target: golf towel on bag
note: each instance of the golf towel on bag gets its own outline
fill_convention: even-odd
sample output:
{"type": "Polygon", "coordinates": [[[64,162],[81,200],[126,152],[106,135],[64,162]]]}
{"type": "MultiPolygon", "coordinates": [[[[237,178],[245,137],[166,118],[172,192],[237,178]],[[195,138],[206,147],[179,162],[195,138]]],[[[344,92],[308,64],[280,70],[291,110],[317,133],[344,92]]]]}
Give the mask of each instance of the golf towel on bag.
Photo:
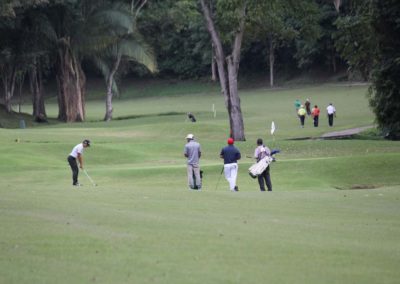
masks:
{"type": "Polygon", "coordinates": [[[259,175],[264,172],[264,171],[269,165],[273,160],[273,158],[269,156],[265,156],[267,157],[262,158],[259,162],[253,165],[249,168],[249,174],[252,178],[256,178],[259,175]]]}

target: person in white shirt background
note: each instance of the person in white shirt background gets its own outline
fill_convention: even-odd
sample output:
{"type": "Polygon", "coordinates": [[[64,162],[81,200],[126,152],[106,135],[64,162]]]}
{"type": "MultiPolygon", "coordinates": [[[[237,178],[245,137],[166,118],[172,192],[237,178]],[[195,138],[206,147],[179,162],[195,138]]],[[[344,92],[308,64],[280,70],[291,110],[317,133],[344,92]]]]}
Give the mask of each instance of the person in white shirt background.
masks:
{"type": "Polygon", "coordinates": [[[329,125],[331,128],[333,125],[333,121],[335,116],[336,118],[336,110],[334,106],[330,103],[327,108],[327,112],[329,125]]]}

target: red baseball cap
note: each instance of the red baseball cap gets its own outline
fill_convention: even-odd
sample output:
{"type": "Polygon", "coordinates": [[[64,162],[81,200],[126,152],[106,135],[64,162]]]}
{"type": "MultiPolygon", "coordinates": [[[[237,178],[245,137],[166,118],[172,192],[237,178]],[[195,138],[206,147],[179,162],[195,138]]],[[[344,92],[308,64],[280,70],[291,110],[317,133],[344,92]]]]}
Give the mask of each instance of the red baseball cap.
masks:
{"type": "Polygon", "coordinates": [[[234,144],[234,139],[232,138],[228,138],[227,143],[230,145],[234,144]]]}

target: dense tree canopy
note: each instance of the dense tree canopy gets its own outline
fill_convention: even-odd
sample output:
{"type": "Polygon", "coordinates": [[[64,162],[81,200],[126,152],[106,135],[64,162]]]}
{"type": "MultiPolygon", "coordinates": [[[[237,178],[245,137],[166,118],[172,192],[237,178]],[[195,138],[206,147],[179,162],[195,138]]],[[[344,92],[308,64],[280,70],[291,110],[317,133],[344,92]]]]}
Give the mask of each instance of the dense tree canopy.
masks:
{"type": "Polygon", "coordinates": [[[376,55],[374,56],[373,79],[371,105],[375,113],[378,124],[388,138],[396,139],[400,139],[400,46],[400,2],[395,0],[382,1],[374,0],[371,5],[372,15],[372,20],[371,22],[376,40],[376,55]]]}
{"type": "Polygon", "coordinates": [[[150,1],[143,9],[143,13],[138,20],[138,27],[148,43],[153,47],[156,52],[161,77],[162,76],[177,76],[181,78],[196,78],[206,76],[209,72],[209,68],[212,54],[209,36],[203,22],[201,15],[198,11],[196,1],[182,0],[165,0],[161,1],[150,1]]]}
{"type": "MultiPolygon", "coordinates": [[[[158,77],[189,78],[216,77],[217,59],[222,54],[219,64],[225,64],[234,58],[234,68],[225,72],[235,73],[232,83],[241,76],[256,73],[268,76],[271,87],[281,77],[316,70],[332,74],[345,71],[349,78],[360,78],[373,83],[371,90],[371,106],[376,114],[378,125],[390,135],[397,136],[400,132],[398,71],[399,51],[399,1],[357,0],[348,1],[332,0],[299,1],[257,0],[196,0],[1,0],[0,5],[0,104],[11,112],[15,90],[25,83],[32,93],[33,117],[40,121],[46,118],[43,84],[50,79],[56,79],[58,86],[59,119],[63,121],[81,121],[85,119],[85,94],[86,72],[93,72],[81,63],[92,60],[102,73],[107,83],[107,95],[111,96],[117,91],[115,77],[124,75],[147,76],[158,68],[158,77]],[[223,52],[218,56],[216,42],[205,21],[204,6],[208,7],[223,52]],[[247,7],[242,15],[239,9],[243,4],[247,7]],[[240,42],[239,49],[234,52],[232,48],[240,42]],[[243,32],[241,26],[243,18],[243,32]]],[[[112,118],[112,107],[108,105],[105,120],[112,118]]],[[[230,107],[229,96],[224,98],[229,112],[230,107]]],[[[224,75],[219,72],[218,79],[224,75]]]]}

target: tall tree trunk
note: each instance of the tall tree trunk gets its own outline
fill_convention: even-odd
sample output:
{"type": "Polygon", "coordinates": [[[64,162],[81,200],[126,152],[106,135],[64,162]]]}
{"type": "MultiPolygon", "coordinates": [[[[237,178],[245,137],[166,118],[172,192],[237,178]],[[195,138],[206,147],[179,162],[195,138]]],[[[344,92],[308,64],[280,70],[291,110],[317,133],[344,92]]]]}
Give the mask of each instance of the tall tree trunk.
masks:
{"type": "Polygon", "coordinates": [[[216,28],[210,11],[210,7],[205,3],[205,0],[199,0],[201,5],[207,28],[210,34],[215,50],[215,58],[217,65],[219,80],[221,88],[221,92],[224,98],[226,109],[227,107],[230,124],[230,133],[231,137],[238,141],[245,141],[244,126],[240,103],[240,99],[238,93],[237,79],[240,59],[240,50],[244,32],[245,16],[246,2],[244,2],[241,13],[241,20],[239,26],[236,30],[235,38],[232,47],[232,54],[225,58],[225,57],[220,36],[216,28]]]}
{"type": "Polygon", "coordinates": [[[212,60],[211,65],[212,77],[211,79],[214,83],[217,79],[217,69],[215,55],[215,49],[213,43],[212,46],[212,60]]]}
{"type": "Polygon", "coordinates": [[[86,81],[85,76],[79,62],[70,47],[70,39],[64,39],[64,44],[59,48],[58,54],[59,66],[57,72],[58,92],[58,98],[59,110],[58,119],[67,122],[80,122],[85,120],[85,110],[84,99],[85,91],[84,89],[86,81]]]}
{"type": "Polygon", "coordinates": [[[273,87],[274,85],[274,63],[275,59],[274,48],[273,40],[270,40],[269,45],[269,60],[270,78],[270,87],[273,87]]]}
{"type": "Polygon", "coordinates": [[[337,71],[337,67],[336,60],[335,51],[333,48],[331,52],[332,66],[333,72],[336,73],[337,71]]]}
{"type": "Polygon", "coordinates": [[[229,91],[230,97],[229,104],[230,102],[229,109],[229,114],[231,129],[231,133],[232,137],[236,140],[244,141],[245,139],[243,118],[240,103],[240,98],[238,95],[238,86],[237,81],[238,73],[237,75],[238,70],[236,64],[233,62],[232,57],[228,57],[227,62],[228,73],[229,83],[229,91]]]}
{"type": "Polygon", "coordinates": [[[34,63],[30,71],[30,85],[32,94],[33,112],[32,114],[35,121],[41,122],[46,121],[47,117],[45,107],[43,91],[43,86],[42,81],[41,70],[39,64],[36,59],[34,59],[34,63]]]}
{"type": "Polygon", "coordinates": [[[341,4],[341,0],[333,0],[336,11],[339,12],[341,4]]]}
{"type": "Polygon", "coordinates": [[[118,55],[115,62],[112,70],[107,78],[107,87],[106,106],[106,111],[104,119],[105,121],[109,121],[112,120],[112,116],[113,110],[112,103],[113,91],[114,77],[119,67],[121,59],[121,55],[118,55]]]}
{"type": "Polygon", "coordinates": [[[18,106],[18,113],[21,113],[22,109],[21,111],[23,101],[22,96],[22,91],[25,80],[26,72],[24,71],[22,71],[20,75],[18,77],[18,93],[19,97],[18,106]]]}
{"type": "Polygon", "coordinates": [[[4,92],[4,105],[7,112],[12,112],[12,107],[11,100],[14,94],[16,78],[16,68],[14,65],[7,66],[2,70],[1,74],[1,78],[3,82],[4,92]]]}

